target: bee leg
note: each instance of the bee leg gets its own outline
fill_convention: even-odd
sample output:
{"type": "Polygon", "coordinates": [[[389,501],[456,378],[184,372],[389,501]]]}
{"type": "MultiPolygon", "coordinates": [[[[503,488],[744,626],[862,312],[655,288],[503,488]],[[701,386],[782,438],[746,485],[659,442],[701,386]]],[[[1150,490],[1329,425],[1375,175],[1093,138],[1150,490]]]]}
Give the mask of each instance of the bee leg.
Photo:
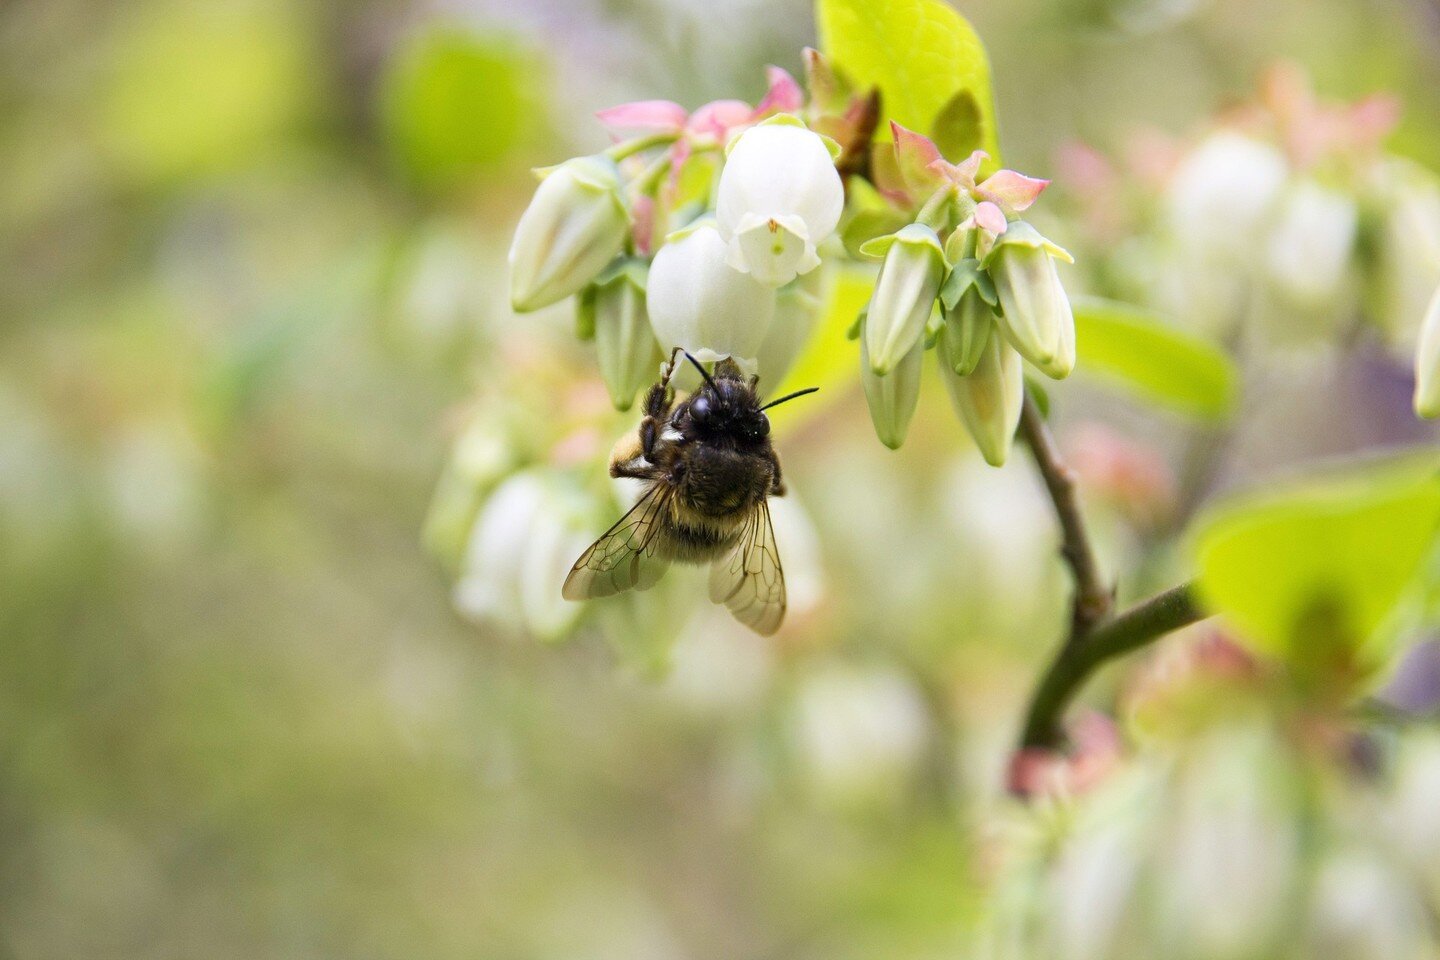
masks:
{"type": "Polygon", "coordinates": [[[611,463],[609,471],[611,476],[615,478],[654,479],[656,474],[655,467],[639,456],[630,460],[611,463]]]}
{"type": "Polygon", "coordinates": [[[786,491],[786,487],[782,479],[781,470],[778,457],[772,449],[769,454],[769,460],[772,470],[771,484],[768,492],[770,496],[784,496],[786,491]]]}

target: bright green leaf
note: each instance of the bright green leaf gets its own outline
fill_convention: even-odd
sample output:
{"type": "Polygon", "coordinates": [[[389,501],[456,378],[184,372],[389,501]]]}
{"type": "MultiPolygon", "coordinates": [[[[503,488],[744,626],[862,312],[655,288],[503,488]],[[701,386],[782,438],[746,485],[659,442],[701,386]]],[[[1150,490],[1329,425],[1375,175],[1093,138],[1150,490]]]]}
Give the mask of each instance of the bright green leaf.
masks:
{"type": "Polygon", "coordinates": [[[1236,400],[1238,375],[1229,357],[1210,342],[1167,325],[1161,319],[1139,308],[1098,298],[1075,297],[1073,303],[1080,361],[1076,368],[1122,385],[1145,399],[1200,419],[1222,419],[1229,415],[1236,400]]]}
{"type": "Polygon", "coordinates": [[[412,37],[390,64],[382,86],[382,119],[395,153],[417,179],[431,186],[451,186],[496,168],[543,127],[543,103],[537,90],[539,69],[535,56],[515,42],[454,27],[434,27],[412,37]]]}
{"type": "Polygon", "coordinates": [[[1197,524],[1194,541],[1200,595],[1207,608],[1225,615],[1242,638],[1262,654],[1286,659],[1299,674],[1330,683],[1362,680],[1388,662],[1406,606],[1436,545],[1440,522],[1440,468],[1433,454],[1368,463],[1332,476],[1287,484],[1258,495],[1242,496],[1211,509],[1197,524]]]}
{"type": "Polygon", "coordinates": [[[994,163],[999,161],[998,137],[988,57],[980,40],[966,19],[941,0],[816,0],[816,15],[822,50],[861,90],[879,86],[885,118],[930,135],[955,160],[979,146],[990,154],[994,163]]]}
{"type": "Polygon", "coordinates": [[[875,268],[857,265],[840,269],[830,286],[828,305],[808,343],[774,394],[778,395],[811,386],[819,386],[821,390],[814,400],[777,407],[773,413],[781,419],[809,417],[821,411],[827,403],[843,397],[856,383],[855,373],[858,362],[858,345],[847,337],[847,331],[855,322],[857,315],[867,305],[875,280],[875,268]]]}

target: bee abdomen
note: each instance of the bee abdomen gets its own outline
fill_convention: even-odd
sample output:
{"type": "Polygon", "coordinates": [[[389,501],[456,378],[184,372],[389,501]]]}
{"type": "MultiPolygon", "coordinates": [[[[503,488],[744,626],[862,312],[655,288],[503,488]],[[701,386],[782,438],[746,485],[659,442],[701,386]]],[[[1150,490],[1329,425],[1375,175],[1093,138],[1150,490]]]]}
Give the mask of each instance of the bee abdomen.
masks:
{"type": "Polygon", "coordinates": [[[721,530],[711,525],[696,525],[680,522],[672,522],[666,531],[667,535],[660,551],[668,560],[697,563],[710,561],[734,544],[738,535],[738,530],[721,530]]]}

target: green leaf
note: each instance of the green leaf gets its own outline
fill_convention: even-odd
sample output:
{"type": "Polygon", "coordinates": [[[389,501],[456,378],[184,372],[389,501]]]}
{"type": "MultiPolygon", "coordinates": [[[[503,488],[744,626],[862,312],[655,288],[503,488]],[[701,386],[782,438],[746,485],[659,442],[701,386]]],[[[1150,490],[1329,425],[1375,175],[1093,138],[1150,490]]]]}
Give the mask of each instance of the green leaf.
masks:
{"type": "Polygon", "coordinates": [[[1224,614],[1243,640],[1263,654],[1287,660],[1301,677],[1321,680],[1331,689],[1368,678],[1391,658],[1410,598],[1419,601],[1419,581],[1436,546],[1440,520],[1440,472],[1433,454],[1373,461],[1329,476],[1298,481],[1217,505],[1198,520],[1193,539],[1200,594],[1206,608],[1224,614]]]}
{"type": "MultiPolygon", "coordinates": [[[[879,87],[886,118],[929,135],[951,159],[961,159],[977,146],[989,152],[993,165],[999,162],[998,136],[988,58],[981,41],[965,18],[941,0],[816,0],[816,15],[822,51],[861,90],[879,87]]],[[[881,124],[882,133],[888,131],[888,124],[881,124]]]]}
{"type": "Polygon", "coordinates": [[[382,119],[393,150],[417,180],[429,186],[450,187],[495,170],[522,146],[542,133],[546,122],[538,58],[516,42],[456,27],[444,26],[427,29],[411,38],[390,64],[382,82],[382,119]]]}
{"type": "Polygon", "coordinates": [[[1077,297],[1072,300],[1080,362],[1076,370],[1093,373],[1131,390],[1142,398],[1201,419],[1218,420],[1230,415],[1237,397],[1238,374],[1228,356],[1212,343],[1167,325],[1155,315],[1128,305],[1092,297],[1077,297]]]}

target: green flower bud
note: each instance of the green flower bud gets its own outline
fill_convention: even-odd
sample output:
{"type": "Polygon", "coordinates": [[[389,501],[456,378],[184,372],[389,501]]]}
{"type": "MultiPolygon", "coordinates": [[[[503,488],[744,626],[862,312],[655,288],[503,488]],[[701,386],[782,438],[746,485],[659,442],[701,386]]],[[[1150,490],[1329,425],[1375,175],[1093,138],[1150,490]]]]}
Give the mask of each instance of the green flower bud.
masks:
{"type": "Polygon", "coordinates": [[[603,274],[581,297],[591,305],[597,354],[600,370],[616,409],[629,410],[638,392],[650,383],[663,357],[652,330],[646,307],[647,266],[641,261],[627,260],[603,274]]]}
{"type": "Polygon", "coordinates": [[[1020,355],[1000,336],[988,336],[972,374],[963,377],[955,373],[955,357],[951,354],[946,337],[942,337],[937,351],[942,376],[955,409],[988,464],[999,467],[1007,460],[1020,416],[1023,397],[1023,366],[1020,355]]]}
{"type": "Polygon", "coordinates": [[[946,265],[943,249],[935,230],[922,224],[912,223],[893,235],[872,240],[861,248],[869,256],[883,256],[883,262],[870,303],[865,336],[872,373],[882,376],[892,370],[921,338],[945,277],[946,265]]]}
{"type": "Polygon", "coordinates": [[[1063,379],[1072,371],[1076,360],[1073,312],[1054,263],[1056,258],[1070,260],[1069,254],[1043,237],[1024,221],[1012,222],[983,261],[994,283],[1001,310],[998,320],[1000,330],[1016,351],[1053,379],[1063,379]]]}
{"type": "Polygon", "coordinates": [[[601,156],[574,158],[549,171],[517,225],[509,255],[512,307],[518,312],[530,312],[557,302],[583,289],[622,251],[629,229],[629,219],[621,198],[618,171],[613,161],[601,156]]]}
{"type": "Polygon", "coordinates": [[[947,355],[953,360],[955,373],[964,376],[973,372],[990,337],[996,320],[994,310],[997,299],[991,279],[980,269],[978,260],[967,259],[957,262],[940,293],[944,322],[940,336],[946,343],[947,355]]]}
{"type": "Polygon", "coordinates": [[[869,355],[868,338],[862,329],[861,342],[861,379],[872,420],[878,437],[883,444],[891,449],[897,449],[902,445],[918,401],[925,344],[923,339],[916,339],[910,349],[888,373],[883,375],[875,373],[869,355]]]}

